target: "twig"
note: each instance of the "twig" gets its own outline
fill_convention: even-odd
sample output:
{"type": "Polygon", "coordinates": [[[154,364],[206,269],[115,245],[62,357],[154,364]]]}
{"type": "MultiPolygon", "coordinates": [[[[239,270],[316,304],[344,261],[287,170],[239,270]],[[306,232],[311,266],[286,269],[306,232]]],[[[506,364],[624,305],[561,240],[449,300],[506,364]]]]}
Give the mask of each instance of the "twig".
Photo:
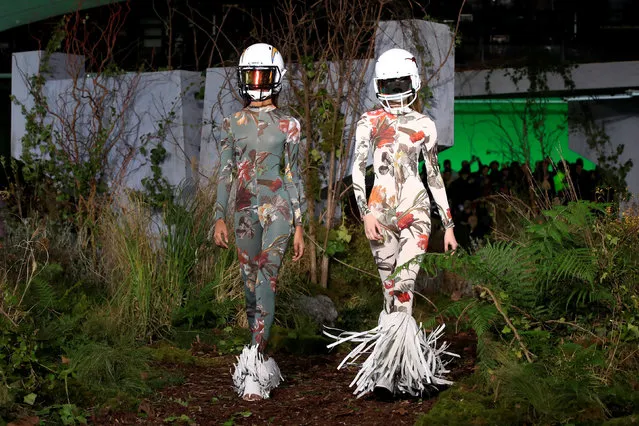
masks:
{"type": "MultiPolygon", "coordinates": [[[[343,265],[363,273],[376,279],[377,279],[381,278],[377,275],[372,274],[369,272],[348,264],[332,256],[325,255],[328,257],[343,265]]],[[[305,234],[312,243],[321,251],[325,253],[327,251],[322,247],[313,239],[305,233],[305,234]]]]}
{"type": "Polygon", "coordinates": [[[0,314],[1,314],[6,317],[7,320],[10,321],[13,326],[17,328],[18,326],[18,325],[4,309],[0,306],[0,314]]]}
{"type": "Polygon", "coordinates": [[[476,303],[475,301],[472,302],[467,304],[459,315],[455,324],[455,332],[458,333],[459,323],[463,315],[470,307],[476,303]]]}
{"type": "Polygon", "coordinates": [[[609,363],[607,369],[606,367],[605,377],[609,377],[609,372],[613,365],[614,359],[616,355],[617,349],[619,348],[619,344],[621,337],[621,331],[620,329],[618,334],[616,342],[613,350],[609,357],[609,363]]]}
{"type": "Polygon", "coordinates": [[[606,343],[608,341],[607,340],[598,336],[592,332],[577,324],[576,323],[559,320],[548,320],[543,322],[548,323],[554,323],[568,325],[578,329],[585,332],[589,334],[598,340],[602,343],[606,343]]]}
{"type": "Polygon", "coordinates": [[[492,299],[494,304],[496,308],[502,316],[511,330],[512,330],[515,337],[518,341],[519,345],[523,352],[528,362],[533,363],[532,354],[528,350],[522,340],[517,330],[512,323],[502,308],[501,305],[493,293],[490,289],[484,286],[477,286],[486,291],[492,299]]]}
{"type": "Polygon", "coordinates": [[[427,86],[433,78],[438,74],[446,63],[454,47],[458,31],[461,19],[461,15],[466,2],[466,0],[463,0],[459,10],[456,25],[449,48],[446,55],[435,72],[434,71],[426,82],[427,86]]]}
{"type": "Polygon", "coordinates": [[[424,295],[419,292],[413,290],[413,294],[416,294],[420,296],[426,300],[435,310],[437,312],[439,312],[439,310],[435,304],[428,298],[424,295]]]}
{"type": "Polygon", "coordinates": [[[627,356],[621,360],[619,362],[620,365],[624,363],[625,363],[625,361],[629,359],[634,358],[635,355],[638,351],[639,353],[639,349],[637,349],[633,351],[627,356]]]}

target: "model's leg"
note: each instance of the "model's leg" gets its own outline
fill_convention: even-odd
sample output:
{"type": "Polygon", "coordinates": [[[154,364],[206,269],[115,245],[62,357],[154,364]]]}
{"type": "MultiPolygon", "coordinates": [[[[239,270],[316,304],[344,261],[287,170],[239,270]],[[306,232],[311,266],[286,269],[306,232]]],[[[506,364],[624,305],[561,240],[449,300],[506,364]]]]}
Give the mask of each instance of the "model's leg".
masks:
{"type": "Polygon", "coordinates": [[[387,314],[393,311],[393,299],[394,281],[387,278],[394,272],[397,262],[397,254],[399,246],[399,234],[388,230],[383,230],[384,241],[370,241],[370,244],[374,259],[377,265],[382,282],[384,295],[384,309],[387,314]]]}
{"type": "MultiPolygon", "coordinates": [[[[255,401],[268,398],[271,390],[279,385],[281,378],[279,369],[273,359],[264,360],[262,353],[268,337],[268,331],[272,322],[273,297],[264,296],[264,287],[271,289],[271,285],[265,285],[263,276],[264,262],[270,260],[269,251],[265,252],[262,248],[266,230],[261,226],[257,213],[242,212],[236,216],[235,227],[239,258],[245,289],[247,315],[252,335],[251,344],[244,347],[233,374],[233,380],[237,392],[247,401],[255,401]]],[[[281,262],[281,257],[278,266],[281,262]]]]}
{"type": "Polygon", "coordinates": [[[258,271],[258,258],[261,251],[261,243],[263,231],[256,212],[243,211],[235,214],[234,224],[239,263],[244,287],[246,307],[246,312],[248,321],[249,329],[253,330],[255,326],[256,305],[256,286],[258,271]]]}
{"type": "MultiPolygon", "coordinates": [[[[401,230],[399,247],[400,249],[397,258],[397,263],[398,267],[402,266],[414,259],[414,257],[422,254],[426,252],[428,245],[428,240],[430,232],[430,218],[425,215],[415,215],[414,221],[406,228],[401,230]]],[[[415,281],[420,268],[419,263],[413,262],[406,267],[401,269],[395,278],[393,293],[395,310],[412,315],[412,311],[415,281]]]]}
{"type": "Polygon", "coordinates": [[[357,362],[370,351],[369,356],[361,367],[353,383],[355,387],[354,393],[360,396],[372,391],[402,392],[417,396],[422,394],[429,385],[450,383],[443,377],[447,372],[441,358],[445,353],[445,347],[437,349],[436,342],[442,331],[441,327],[428,336],[419,326],[412,315],[413,288],[420,265],[407,264],[405,269],[401,268],[416,256],[426,252],[430,230],[430,220],[428,215],[419,216],[414,208],[406,220],[398,221],[398,227],[402,228],[398,234],[390,234],[387,228],[384,232],[387,239],[383,242],[371,242],[374,256],[381,276],[385,285],[385,311],[380,315],[378,325],[367,333],[365,338],[361,332],[344,332],[338,335],[329,335],[338,341],[330,346],[349,341],[354,341],[358,344],[346,357],[339,366],[346,365],[351,362],[357,362]],[[392,281],[388,277],[396,272],[397,274],[392,281]]]}
{"type": "Polygon", "coordinates": [[[292,226],[288,220],[280,216],[273,215],[272,221],[265,221],[261,244],[262,249],[255,260],[258,266],[257,279],[255,286],[256,302],[255,322],[253,329],[253,342],[257,343],[261,351],[265,349],[269,336],[274,317],[276,290],[279,270],[291,236],[292,226]]]}

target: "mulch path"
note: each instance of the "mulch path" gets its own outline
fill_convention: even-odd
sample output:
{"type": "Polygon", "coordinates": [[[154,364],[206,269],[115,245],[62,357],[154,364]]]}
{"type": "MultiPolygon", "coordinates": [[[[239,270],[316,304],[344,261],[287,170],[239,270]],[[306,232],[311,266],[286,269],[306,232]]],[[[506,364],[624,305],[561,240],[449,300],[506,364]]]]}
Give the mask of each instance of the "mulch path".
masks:
{"type": "MultiPolygon", "coordinates": [[[[418,398],[394,398],[386,401],[371,394],[356,400],[349,385],[357,371],[354,367],[336,370],[342,356],[334,353],[321,355],[290,355],[282,354],[274,356],[286,380],[271,395],[270,399],[259,402],[245,402],[233,392],[230,371],[235,358],[231,356],[217,356],[211,353],[195,352],[197,356],[209,357],[206,366],[162,363],[160,367],[171,373],[179,372],[186,378],[183,384],[166,387],[141,403],[137,413],[104,413],[91,419],[91,424],[106,425],[131,425],[135,424],[164,425],[171,424],[216,425],[388,425],[390,420],[395,425],[413,425],[420,414],[427,412],[435,403],[437,396],[418,398]]],[[[456,380],[473,372],[475,358],[475,338],[467,333],[460,333],[452,338],[451,349],[463,357],[452,366],[451,379],[456,380]]]]}

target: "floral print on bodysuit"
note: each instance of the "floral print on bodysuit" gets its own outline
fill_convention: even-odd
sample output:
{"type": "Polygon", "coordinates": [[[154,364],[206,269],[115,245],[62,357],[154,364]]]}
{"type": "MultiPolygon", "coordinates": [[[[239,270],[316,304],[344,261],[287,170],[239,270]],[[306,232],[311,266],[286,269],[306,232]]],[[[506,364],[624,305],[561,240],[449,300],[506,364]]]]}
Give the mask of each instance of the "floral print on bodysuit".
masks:
{"type": "Polygon", "coordinates": [[[297,120],[284,114],[272,106],[256,108],[245,108],[224,120],[223,126],[226,136],[220,143],[220,168],[218,176],[217,201],[215,207],[215,219],[224,219],[233,178],[237,177],[237,189],[233,219],[240,270],[244,284],[247,318],[252,334],[252,344],[259,344],[259,349],[263,351],[267,343],[275,309],[275,294],[277,289],[278,273],[294,226],[302,225],[305,203],[302,179],[299,170],[300,125],[297,120]]]}
{"type": "Polygon", "coordinates": [[[382,226],[383,241],[370,241],[371,248],[383,285],[386,313],[397,311],[412,313],[414,283],[419,269],[419,264],[411,264],[401,270],[391,279],[397,268],[427,251],[431,228],[429,196],[418,172],[418,161],[420,149],[426,159],[427,173],[427,184],[436,202],[444,228],[454,227],[443,181],[440,173],[437,156],[437,135],[435,125],[430,118],[411,110],[397,116],[380,109],[364,113],[357,125],[355,154],[352,175],[355,195],[361,215],[373,214],[382,226]],[[365,174],[368,157],[373,150],[373,163],[375,176],[374,185],[366,201],[365,174]]]}
{"type": "Polygon", "coordinates": [[[270,220],[277,213],[288,215],[292,212],[295,225],[302,225],[302,214],[305,208],[305,198],[298,160],[300,140],[300,125],[297,119],[286,115],[273,107],[252,108],[247,107],[224,119],[223,129],[227,136],[220,142],[220,167],[218,175],[217,201],[215,207],[215,219],[224,219],[234,174],[238,180],[235,210],[237,212],[247,209],[258,209],[263,219],[270,220]]]}
{"type": "Polygon", "coordinates": [[[381,108],[363,114],[357,125],[355,155],[352,173],[355,195],[361,215],[365,216],[373,210],[384,225],[398,227],[398,221],[409,221],[411,212],[429,210],[429,198],[418,172],[419,151],[421,150],[426,160],[427,174],[427,183],[437,205],[445,229],[454,226],[437,157],[437,134],[435,124],[429,117],[414,111],[395,116],[381,108]],[[369,152],[373,149],[373,161],[375,176],[375,182],[368,200],[366,200],[365,173],[369,152]]]}

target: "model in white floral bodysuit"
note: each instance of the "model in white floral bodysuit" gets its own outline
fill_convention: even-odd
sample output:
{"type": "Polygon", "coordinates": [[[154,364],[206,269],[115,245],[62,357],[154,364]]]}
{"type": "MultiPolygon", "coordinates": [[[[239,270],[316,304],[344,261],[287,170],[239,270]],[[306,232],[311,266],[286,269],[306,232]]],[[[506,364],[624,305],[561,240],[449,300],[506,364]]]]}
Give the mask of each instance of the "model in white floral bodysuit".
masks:
{"type": "Polygon", "coordinates": [[[393,280],[387,280],[397,266],[405,264],[416,256],[426,252],[431,228],[429,196],[418,173],[418,158],[421,151],[426,159],[428,186],[439,208],[439,212],[451,241],[447,241],[449,246],[456,246],[452,232],[453,223],[442,178],[439,169],[437,155],[437,134],[434,122],[428,117],[410,109],[389,112],[382,108],[364,114],[358,124],[356,136],[355,161],[352,173],[356,198],[361,215],[365,222],[367,236],[371,241],[371,246],[385,290],[385,309],[388,314],[397,310],[411,314],[413,297],[412,290],[419,266],[414,264],[403,270],[393,280]],[[375,180],[368,202],[365,197],[364,174],[369,152],[372,148],[375,180]]]}
{"type": "Polygon", "coordinates": [[[353,382],[359,396],[378,388],[417,395],[424,391],[427,385],[447,384],[444,355],[453,355],[445,351],[445,346],[435,348],[435,341],[442,333],[443,327],[428,335],[418,327],[412,315],[414,283],[419,269],[418,263],[411,260],[427,251],[431,228],[429,196],[418,173],[418,161],[420,151],[426,160],[428,186],[437,204],[445,231],[444,244],[446,250],[458,247],[453,232],[453,223],[437,159],[437,134],[435,123],[428,117],[410,108],[420,87],[420,81],[414,56],[403,49],[391,49],[380,56],[376,64],[374,87],[383,107],[363,114],[357,125],[355,155],[352,174],[355,195],[381,279],[385,297],[384,310],[380,313],[379,325],[362,337],[362,333],[341,333],[331,346],[350,340],[362,342],[342,363],[355,359],[367,349],[373,350],[353,382]],[[365,186],[365,168],[372,149],[375,180],[370,196],[367,201],[365,186]]]}

